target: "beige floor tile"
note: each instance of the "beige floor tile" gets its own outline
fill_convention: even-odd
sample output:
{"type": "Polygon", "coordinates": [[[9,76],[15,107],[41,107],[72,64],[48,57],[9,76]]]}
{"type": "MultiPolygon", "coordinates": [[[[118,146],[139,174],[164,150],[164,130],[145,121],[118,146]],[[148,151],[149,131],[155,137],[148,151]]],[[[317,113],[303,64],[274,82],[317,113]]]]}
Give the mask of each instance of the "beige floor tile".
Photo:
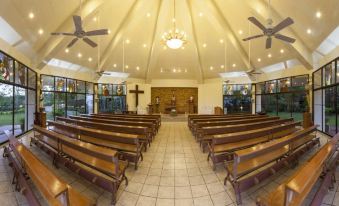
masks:
{"type": "Polygon", "coordinates": [[[175,187],[165,186],[159,186],[158,194],[158,198],[173,198],[175,197],[174,188],[175,187]]]}
{"type": "Polygon", "coordinates": [[[226,192],[222,192],[218,193],[211,195],[211,198],[213,202],[214,206],[223,206],[231,204],[233,202],[231,198],[230,198],[226,192]]]}
{"type": "Polygon", "coordinates": [[[172,186],[176,185],[174,183],[174,176],[170,177],[164,176],[166,177],[161,177],[160,180],[160,185],[163,186],[172,186]]]}
{"type": "Polygon", "coordinates": [[[131,193],[127,192],[123,192],[121,196],[118,201],[118,202],[120,205],[129,206],[134,206],[136,204],[139,197],[138,195],[131,193]]]}
{"type": "Polygon", "coordinates": [[[164,199],[158,198],[156,204],[156,206],[174,206],[175,204],[174,199],[164,199]]]}
{"type": "Polygon", "coordinates": [[[137,202],[136,206],[155,206],[156,204],[156,198],[144,196],[140,196],[137,202]]]}
{"type": "Polygon", "coordinates": [[[194,205],[197,206],[213,206],[213,203],[209,195],[208,196],[193,198],[194,202],[194,205]]]}
{"type": "Polygon", "coordinates": [[[154,185],[159,185],[160,181],[160,176],[148,176],[146,179],[145,184],[154,185]]]}
{"type": "Polygon", "coordinates": [[[175,199],[175,206],[192,206],[194,205],[193,200],[194,199],[175,199]]]}
{"type": "Polygon", "coordinates": [[[207,189],[206,185],[194,185],[196,186],[191,186],[192,194],[193,198],[205,196],[210,194],[209,193],[207,189]]]}
{"type": "Polygon", "coordinates": [[[134,182],[130,182],[128,186],[125,189],[125,191],[132,193],[137,194],[139,195],[143,187],[143,184],[141,183],[134,182]]]}
{"type": "Polygon", "coordinates": [[[188,198],[192,198],[192,195],[190,186],[186,186],[182,187],[175,187],[175,198],[177,199],[188,198]]]}
{"type": "Polygon", "coordinates": [[[158,186],[150,185],[146,185],[146,183],[143,187],[142,192],[141,190],[141,194],[142,196],[157,197],[158,193],[158,186]]]}

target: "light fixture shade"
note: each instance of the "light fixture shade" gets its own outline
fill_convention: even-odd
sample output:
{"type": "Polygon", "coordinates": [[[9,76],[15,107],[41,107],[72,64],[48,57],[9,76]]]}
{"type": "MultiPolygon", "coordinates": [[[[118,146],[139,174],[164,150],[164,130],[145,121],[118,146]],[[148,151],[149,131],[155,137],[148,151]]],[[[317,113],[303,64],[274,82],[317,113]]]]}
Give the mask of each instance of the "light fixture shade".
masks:
{"type": "Polygon", "coordinates": [[[184,42],[183,41],[183,40],[176,38],[171,38],[173,39],[168,39],[166,42],[166,44],[169,48],[174,49],[178,49],[182,47],[184,42]]]}

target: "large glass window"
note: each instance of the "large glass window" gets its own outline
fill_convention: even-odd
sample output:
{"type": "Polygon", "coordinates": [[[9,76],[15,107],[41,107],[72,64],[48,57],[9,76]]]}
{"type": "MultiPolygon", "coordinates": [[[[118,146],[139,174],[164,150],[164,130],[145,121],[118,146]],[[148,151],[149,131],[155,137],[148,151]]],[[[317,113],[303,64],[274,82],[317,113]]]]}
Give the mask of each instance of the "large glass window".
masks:
{"type": "Polygon", "coordinates": [[[47,114],[47,120],[54,120],[55,116],[64,116],[77,115],[87,113],[93,113],[94,85],[93,83],[79,80],[61,77],[45,75],[41,75],[41,80],[43,100],[43,105],[47,114]]]}
{"type": "Polygon", "coordinates": [[[104,113],[121,113],[125,111],[126,109],[126,85],[124,84],[98,84],[98,94],[99,102],[98,107],[99,105],[98,111],[104,113]]]}
{"type": "Polygon", "coordinates": [[[36,87],[37,73],[4,53],[0,51],[0,144],[6,141],[7,137],[4,132],[6,129],[15,135],[20,135],[31,129],[34,119],[34,114],[36,110],[36,87]]]}
{"type": "Polygon", "coordinates": [[[339,76],[338,62],[338,58],[330,62],[313,73],[314,84],[313,91],[313,117],[315,124],[319,125],[318,129],[323,132],[329,135],[333,136],[339,132],[339,96],[339,86],[338,82],[339,76]]]}
{"type": "Polygon", "coordinates": [[[265,89],[260,92],[256,92],[256,112],[265,112],[270,115],[278,116],[282,118],[288,118],[293,117],[297,121],[302,121],[303,114],[308,108],[307,98],[307,94],[306,89],[308,85],[308,75],[299,75],[301,76],[296,76],[284,78],[262,82],[256,84],[256,88],[262,88],[265,84],[265,89]]]}
{"type": "Polygon", "coordinates": [[[224,84],[223,87],[223,92],[224,96],[223,97],[223,101],[224,113],[251,113],[252,109],[251,97],[252,91],[252,85],[250,84],[224,84]]]}

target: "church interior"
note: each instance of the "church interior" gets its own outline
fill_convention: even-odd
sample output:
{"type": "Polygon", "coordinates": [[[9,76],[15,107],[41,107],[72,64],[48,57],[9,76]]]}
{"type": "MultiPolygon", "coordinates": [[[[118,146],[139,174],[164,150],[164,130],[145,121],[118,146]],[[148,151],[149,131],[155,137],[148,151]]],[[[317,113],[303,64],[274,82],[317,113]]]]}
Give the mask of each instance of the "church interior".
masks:
{"type": "Polygon", "coordinates": [[[0,206],[33,206],[48,205],[93,206],[233,206],[238,205],[253,206],[332,206],[339,204],[339,0],[332,0],[103,0],[0,0],[0,206]]]}

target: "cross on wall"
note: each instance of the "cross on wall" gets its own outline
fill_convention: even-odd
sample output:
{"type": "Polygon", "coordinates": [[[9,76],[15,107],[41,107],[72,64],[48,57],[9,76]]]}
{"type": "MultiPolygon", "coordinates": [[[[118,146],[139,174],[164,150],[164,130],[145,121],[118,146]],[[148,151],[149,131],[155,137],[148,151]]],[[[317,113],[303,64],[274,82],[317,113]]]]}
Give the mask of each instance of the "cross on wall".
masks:
{"type": "Polygon", "coordinates": [[[136,96],[135,101],[136,99],[135,104],[136,108],[138,105],[138,100],[139,94],[144,94],[144,91],[143,90],[139,90],[138,85],[136,85],[135,88],[135,90],[129,90],[129,93],[134,93],[136,96]]]}

